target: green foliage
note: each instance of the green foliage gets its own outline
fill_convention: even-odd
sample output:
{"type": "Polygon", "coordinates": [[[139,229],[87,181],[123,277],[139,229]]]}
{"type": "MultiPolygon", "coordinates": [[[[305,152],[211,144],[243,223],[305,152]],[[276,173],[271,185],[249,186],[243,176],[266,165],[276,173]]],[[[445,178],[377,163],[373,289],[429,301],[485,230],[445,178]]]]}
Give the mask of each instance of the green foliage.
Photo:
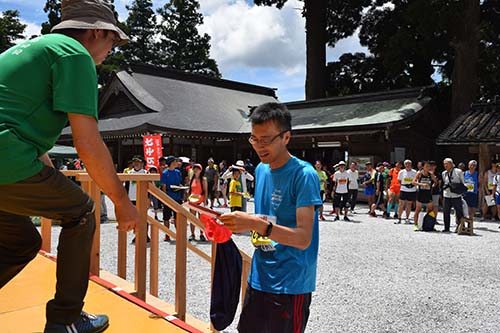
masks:
{"type": "Polygon", "coordinates": [[[139,62],[149,64],[153,64],[157,63],[158,46],[155,42],[155,37],[157,33],[156,17],[153,8],[152,0],[135,0],[130,6],[126,6],[127,10],[129,10],[129,15],[125,23],[126,28],[126,32],[131,39],[129,43],[122,48],[124,58],[128,63],[139,62]]]}
{"type": "Polygon", "coordinates": [[[23,34],[26,28],[26,25],[22,24],[19,19],[20,12],[16,10],[5,10],[0,16],[0,53],[8,49],[13,46],[15,40],[24,38],[23,34]]]}
{"type": "Polygon", "coordinates": [[[60,23],[61,19],[61,1],[59,0],[47,0],[44,8],[44,12],[49,14],[48,15],[48,21],[43,23],[42,22],[42,27],[41,34],[46,34],[50,33],[50,30],[56,25],[60,23]]]}
{"type": "MultiPolygon", "coordinates": [[[[368,48],[372,56],[352,55],[348,54],[342,57],[336,62],[329,64],[330,81],[329,94],[357,93],[374,91],[370,79],[378,83],[378,90],[430,85],[434,82],[431,77],[435,71],[439,72],[446,84],[450,84],[455,56],[454,44],[459,26],[464,14],[463,2],[452,0],[381,0],[375,2],[364,14],[360,22],[360,43],[368,48]],[[356,82],[347,82],[348,75],[354,77],[356,82]],[[357,84],[359,79],[363,84],[357,84]]],[[[493,96],[500,93],[500,4],[498,0],[483,0],[481,4],[479,75],[481,96],[493,96]]]]}
{"type": "Polygon", "coordinates": [[[158,13],[161,17],[161,22],[159,26],[160,40],[159,44],[158,63],[159,65],[180,70],[217,77],[221,77],[216,61],[210,58],[209,54],[210,48],[210,37],[208,34],[200,35],[196,27],[203,23],[203,18],[202,14],[198,12],[199,8],[199,3],[195,0],[169,0],[163,7],[158,9],[158,13]]]}

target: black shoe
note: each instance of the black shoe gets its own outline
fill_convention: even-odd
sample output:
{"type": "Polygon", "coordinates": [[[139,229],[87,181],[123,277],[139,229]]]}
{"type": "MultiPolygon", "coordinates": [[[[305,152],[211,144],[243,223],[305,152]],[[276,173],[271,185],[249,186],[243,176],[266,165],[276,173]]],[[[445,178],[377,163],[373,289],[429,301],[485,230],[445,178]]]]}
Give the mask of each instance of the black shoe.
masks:
{"type": "Polygon", "coordinates": [[[203,236],[205,235],[200,235],[200,239],[199,237],[201,243],[202,242],[206,242],[207,241],[205,237],[203,236]]]}
{"type": "Polygon", "coordinates": [[[338,215],[337,215],[334,220],[335,221],[339,221],[340,219],[338,215]]]}
{"type": "Polygon", "coordinates": [[[343,220],[347,222],[350,222],[350,219],[346,216],[344,216],[343,220]]]}
{"type": "Polygon", "coordinates": [[[449,229],[445,229],[441,231],[444,233],[450,233],[450,230],[449,229]]]}

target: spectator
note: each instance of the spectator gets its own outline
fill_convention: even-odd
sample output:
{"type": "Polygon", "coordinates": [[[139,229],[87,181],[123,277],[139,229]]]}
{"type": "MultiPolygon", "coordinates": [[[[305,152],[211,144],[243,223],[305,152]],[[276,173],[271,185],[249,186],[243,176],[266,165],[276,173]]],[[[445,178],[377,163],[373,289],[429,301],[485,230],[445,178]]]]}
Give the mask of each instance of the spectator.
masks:
{"type": "MultiPolygon", "coordinates": [[[[195,164],[192,166],[193,176],[190,180],[189,188],[188,193],[188,198],[189,202],[199,205],[207,205],[208,182],[204,174],[204,170],[201,164],[195,164]]],[[[191,235],[188,241],[195,241],[195,226],[192,222],[190,225],[191,235]]],[[[206,239],[204,236],[202,231],[200,229],[200,241],[204,242],[206,239]]]]}
{"type": "Polygon", "coordinates": [[[443,185],[444,192],[443,196],[444,196],[443,212],[444,216],[444,228],[443,232],[450,232],[450,219],[451,209],[453,206],[458,222],[463,216],[462,195],[451,191],[451,183],[460,184],[458,183],[464,184],[464,176],[462,170],[454,167],[453,160],[450,158],[445,158],[443,164],[445,169],[442,174],[444,186],[443,185]]]}
{"type": "Polygon", "coordinates": [[[412,160],[405,160],[404,163],[405,169],[401,170],[398,175],[398,180],[401,186],[400,191],[400,201],[398,213],[398,224],[402,223],[401,222],[403,209],[405,209],[406,214],[406,218],[405,223],[410,225],[410,217],[411,209],[413,204],[416,200],[416,188],[413,184],[413,181],[416,176],[416,170],[412,169],[412,160]]]}
{"type": "Polygon", "coordinates": [[[388,197],[387,213],[389,217],[393,207],[395,212],[394,216],[396,224],[399,218],[398,214],[399,206],[399,199],[401,186],[398,179],[399,171],[400,173],[403,164],[399,161],[395,163],[395,167],[389,171],[387,183],[389,183],[388,197]]]}
{"type": "MultiPolygon", "coordinates": [[[[490,195],[494,196],[494,190],[493,192],[494,187],[493,180],[497,173],[497,163],[493,160],[490,165],[490,169],[485,172],[483,176],[483,190],[485,195],[490,195]]],[[[487,220],[487,216],[491,216],[491,219],[495,219],[496,215],[497,215],[496,206],[490,206],[485,202],[483,203],[482,216],[482,221],[487,220]]]]}
{"type": "Polygon", "coordinates": [[[227,170],[227,163],[224,159],[219,165],[219,171],[220,169],[219,178],[216,194],[216,196],[218,207],[222,208],[226,208],[227,206],[227,180],[222,177],[223,175],[227,170]],[[222,195],[224,203],[225,204],[221,205],[219,200],[220,198],[219,192],[222,195]]]}
{"type": "Polygon", "coordinates": [[[359,186],[358,182],[359,178],[359,173],[357,169],[357,163],[353,161],[350,165],[350,167],[347,171],[349,179],[348,187],[349,189],[349,194],[348,201],[350,205],[350,209],[352,213],[354,213],[355,205],[356,207],[359,186]]]}
{"type": "MultiPolygon", "coordinates": [[[[177,159],[172,156],[168,156],[165,161],[167,168],[163,172],[161,176],[161,187],[162,191],[166,192],[170,197],[178,203],[182,205],[183,193],[179,188],[182,184],[183,179],[182,178],[181,172],[177,169],[178,165],[177,159]]],[[[164,225],[169,229],[170,223],[170,219],[175,225],[175,213],[168,205],[164,205],[163,214],[164,225]]],[[[170,241],[169,235],[165,235],[164,241],[170,241]]]]}
{"type": "Polygon", "coordinates": [[[351,221],[347,216],[348,212],[348,203],[349,197],[348,192],[349,176],[345,169],[346,165],[344,161],[340,161],[337,165],[339,170],[334,173],[333,178],[334,186],[333,193],[334,191],[333,206],[336,214],[335,221],[340,220],[340,212],[343,208],[344,212],[344,221],[351,221]]]}
{"type": "Polygon", "coordinates": [[[222,178],[226,181],[233,177],[233,171],[236,169],[240,170],[240,182],[242,186],[242,190],[244,194],[242,198],[242,204],[241,211],[246,212],[247,210],[247,196],[249,195],[248,190],[248,181],[253,181],[254,179],[253,175],[246,171],[243,160],[238,160],[235,165],[230,166],[222,176],[222,178]]]}
{"type": "Polygon", "coordinates": [[[368,161],[365,164],[366,169],[365,173],[363,177],[363,185],[365,186],[364,193],[366,195],[368,203],[369,210],[370,208],[374,202],[375,186],[374,181],[375,171],[372,166],[372,163],[368,161]]]}
{"type": "Polygon", "coordinates": [[[469,211],[468,211],[470,220],[474,218],[475,212],[478,207],[478,200],[479,180],[478,173],[476,169],[477,167],[477,163],[474,159],[468,162],[468,169],[464,175],[464,182],[467,188],[467,192],[464,194],[464,198],[467,203],[469,211]]]}
{"type": "Polygon", "coordinates": [[[208,198],[210,201],[210,208],[213,209],[215,196],[215,192],[217,191],[217,183],[219,179],[219,176],[217,167],[214,163],[214,159],[213,158],[209,158],[208,160],[208,164],[205,171],[205,174],[207,178],[208,184],[208,198]]]}
{"type": "Polygon", "coordinates": [[[370,210],[369,215],[376,218],[376,208],[382,209],[384,218],[389,218],[385,208],[384,203],[384,195],[386,180],[385,182],[384,175],[385,167],[383,163],[378,163],[376,172],[374,177],[375,185],[375,199],[374,203],[370,206],[370,210]]]}
{"type": "MultiPolygon", "coordinates": [[[[324,197],[326,181],[327,181],[328,177],[323,169],[323,165],[322,165],[321,161],[317,160],[315,164],[315,168],[320,182],[320,196],[323,202],[324,202],[324,197]]],[[[325,221],[325,219],[323,215],[323,204],[319,209],[319,219],[323,221],[325,221]]]]}
{"type": "Polygon", "coordinates": [[[229,199],[231,212],[238,211],[242,211],[242,201],[244,193],[243,192],[242,185],[240,181],[241,171],[235,168],[231,170],[232,178],[229,185],[229,199]]]}

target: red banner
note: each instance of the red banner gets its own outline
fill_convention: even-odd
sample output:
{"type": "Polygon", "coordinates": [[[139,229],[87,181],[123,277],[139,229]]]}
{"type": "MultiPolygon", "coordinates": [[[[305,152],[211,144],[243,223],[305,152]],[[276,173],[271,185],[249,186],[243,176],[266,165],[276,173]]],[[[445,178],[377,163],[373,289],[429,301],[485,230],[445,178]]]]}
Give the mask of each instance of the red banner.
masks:
{"type": "Polygon", "coordinates": [[[145,168],[149,171],[149,168],[155,166],[159,171],[159,164],[158,160],[162,155],[162,138],[160,134],[150,135],[143,136],[144,155],[146,162],[145,168]]]}

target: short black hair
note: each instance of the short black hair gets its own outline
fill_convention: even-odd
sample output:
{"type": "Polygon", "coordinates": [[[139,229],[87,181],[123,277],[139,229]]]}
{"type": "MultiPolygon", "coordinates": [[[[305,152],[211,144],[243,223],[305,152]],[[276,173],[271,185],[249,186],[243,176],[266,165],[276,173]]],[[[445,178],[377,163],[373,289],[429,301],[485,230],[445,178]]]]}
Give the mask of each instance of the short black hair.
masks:
{"type": "Polygon", "coordinates": [[[291,115],[286,106],[280,103],[270,102],[271,103],[266,103],[256,107],[251,110],[249,119],[253,125],[258,124],[262,124],[266,122],[270,121],[274,122],[281,131],[291,131],[291,115]]]}

